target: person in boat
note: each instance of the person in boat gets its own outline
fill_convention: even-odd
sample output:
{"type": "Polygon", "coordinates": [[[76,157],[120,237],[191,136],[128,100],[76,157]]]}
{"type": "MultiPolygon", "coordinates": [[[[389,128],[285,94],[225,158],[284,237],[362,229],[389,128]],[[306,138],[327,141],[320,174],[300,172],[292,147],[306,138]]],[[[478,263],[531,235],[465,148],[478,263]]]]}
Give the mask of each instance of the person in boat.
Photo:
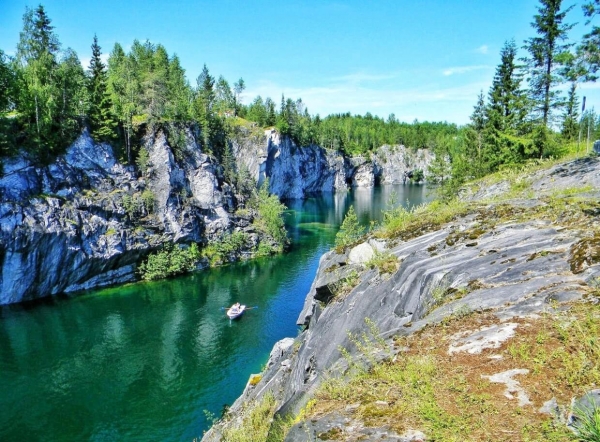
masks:
{"type": "Polygon", "coordinates": [[[232,308],[232,309],[236,311],[240,309],[241,305],[240,307],[240,303],[235,303],[232,308]]]}

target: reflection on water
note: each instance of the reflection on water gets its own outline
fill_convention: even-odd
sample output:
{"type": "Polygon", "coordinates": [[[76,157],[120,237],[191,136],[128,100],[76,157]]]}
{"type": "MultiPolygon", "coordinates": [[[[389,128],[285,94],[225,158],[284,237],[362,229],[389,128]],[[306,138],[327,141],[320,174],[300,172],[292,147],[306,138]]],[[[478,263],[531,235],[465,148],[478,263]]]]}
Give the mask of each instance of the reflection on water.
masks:
{"type": "Polygon", "coordinates": [[[205,410],[218,416],[224,404],[231,404],[243,389],[250,374],[259,372],[276,340],[297,334],[296,319],[314,277],[320,256],[330,248],[349,205],[353,204],[360,221],[367,226],[371,219],[381,219],[381,210],[395,190],[398,201],[418,204],[426,197],[422,186],[389,186],[287,202],[286,221],[292,241],[292,250],[284,255],[236,264],[165,281],[134,284],[89,293],[73,298],[51,298],[32,304],[0,308],[0,440],[104,441],[149,440],[190,440],[202,434],[209,424],[205,410]],[[221,310],[237,301],[259,308],[246,312],[239,321],[229,321],[221,310]]]}

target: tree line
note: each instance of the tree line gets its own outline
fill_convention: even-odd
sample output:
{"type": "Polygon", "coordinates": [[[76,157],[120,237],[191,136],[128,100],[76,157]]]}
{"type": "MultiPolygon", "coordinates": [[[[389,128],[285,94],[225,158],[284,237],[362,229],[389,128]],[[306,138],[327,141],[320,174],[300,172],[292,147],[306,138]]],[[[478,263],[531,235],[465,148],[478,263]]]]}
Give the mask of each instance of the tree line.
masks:
{"type": "MultiPolygon", "coordinates": [[[[433,178],[446,185],[456,186],[465,180],[484,175],[506,165],[561,153],[561,147],[578,138],[581,115],[577,88],[583,81],[596,81],[600,64],[600,28],[591,23],[600,12],[600,0],[587,1],[583,6],[589,30],[580,42],[570,42],[568,16],[573,7],[562,8],[562,0],[540,0],[532,25],[535,35],[520,46],[512,39],[502,48],[490,91],[480,93],[468,124],[461,127],[444,122],[399,122],[393,114],[386,119],[368,113],[364,115],[337,114],[324,117],[310,114],[302,99],[282,98],[278,105],[270,98],[257,97],[249,104],[241,103],[245,85],[242,77],[231,86],[223,76],[215,78],[205,65],[194,86],[190,84],[177,56],[169,54],[163,45],[135,40],[127,54],[119,43],[114,45],[105,64],[97,37],[92,39],[90,64],[85,71],[73,49],[63,50],[43,5],[26,11],[15,57],[8,57],[0,49],[0,156],[10,155],[22,147],[44,162],[64,150],[86,125],[95,140],[109,142],[120,149],[123,161],[134,163],[138,154],[140,137],[148,126],[161,125],[167,130],[170,142],[175,149],[184,141],[182,124],[197,127],[198,141],[225,166],[232,161],[228,138],[231,127],[241,117],[261,127],[274,127],[281,133],[289,136],[299,145],[316,145],[354,155],[366,154],[385,144],[401,144],[415,149],[428,148],[436,152],[436,161],[429,170],[433,178]]],[[[600,125],[597,116],[587,111],[583,119],[592,132],[600,125]]]]}
{"type": "Polygon", "coordinates": [[[183,140],[181,124],[194,125],[198,128],[198,138],[204,150],[213,153],[223,164],[231,161],[228,141],[229,131],[236,118],[244,118],[261,127],[275,127],[281,134],[290,136],[298,145],[318,145],[353,155],[366,153],[384,144],[404,144],[415,148],[432,147],[438,137],[456,136],[459,129],[455,124],[416,122],[410,124],[397,121],[393,114],[386,120],[368,113],[364,116],[352,116],[348,113],[322,117],[310,115],[302,100],[282,97],[279,106],[270,98],[257,97],[245,106],[241,98],[246,82],[241,78],[231,86],[223,76],[215,78],[205,65],[194,86],[189,83],[177,55],[170,55],[163,45],[135,40],[127,54],[119,42],[114,45],[105,64],[97,37],[92,37],[91,60],[87,69],[83,68],[77,55],[71,48],[63,50],[45,8],[41,5],[34,9],[26,9],[16,55],[9,58],[0,49],[0,156],[8,156],[24,148],[44,163],[63,151],[85,126],[96,141],[108,142],[120,149],[122,160],[134,164],[139,154],[139,140],[147,126],[160,125],[167,129],[169,140],[175,149],[183,140]]]}
{"type": "Polygon", "coordinates": [[[600,28],[592,23],[600,12],[600,0],[588,1],[582,5],[588,31],[580,41],[570,41],[569,32],[574,26],[568,22],[568,15],[574,6],[563,8],[561,0],[540,0],[531,25],[536,35],[524,41],[521,48],[525,54],[519,57],[519,48],[514,40],[506,41],[500,53],[501,61],[496,68],[491,87],[485,95],[482,90],[478,97],[468,124],[461,129],[458,137],[435,146],[436,160],[430,169],[436,179],[445,184],[445,192],[451,196],[464,181],[486,175],[508,165],[523,163],[531,159],[563,155],[579,141],[581,129],[590,130],[592,137],[599,133],[600,121],[595,113],[589,110],[582,114],[577,89],[582,82],[596,81],[600,63],[600,28]]]}

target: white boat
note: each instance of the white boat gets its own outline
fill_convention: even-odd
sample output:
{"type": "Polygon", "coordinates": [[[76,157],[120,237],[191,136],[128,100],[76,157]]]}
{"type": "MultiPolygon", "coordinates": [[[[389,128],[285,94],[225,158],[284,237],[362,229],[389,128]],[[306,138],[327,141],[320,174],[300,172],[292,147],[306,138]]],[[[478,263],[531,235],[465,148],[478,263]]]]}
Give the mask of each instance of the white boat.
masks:
{"type": "Polygon", "coordinates": [[[233,319],[237,318],[242,315],[246,308],[246,306],[245,305],[241,305],[237,303],[232,306],[226,311],[227,316],[231,319],[233,319]]]}

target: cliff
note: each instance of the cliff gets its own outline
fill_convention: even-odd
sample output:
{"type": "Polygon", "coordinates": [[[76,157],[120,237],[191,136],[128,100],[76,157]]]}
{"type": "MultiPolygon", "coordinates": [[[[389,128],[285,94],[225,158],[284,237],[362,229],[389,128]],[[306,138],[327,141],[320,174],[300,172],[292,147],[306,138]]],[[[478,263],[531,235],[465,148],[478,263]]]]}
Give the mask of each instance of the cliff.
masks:
{"type": "Polygon", "coordinates": [[[231,208],[226,186],[220,187],[216,175],[218,165],[208,156],[202,153],[189,130],[183,151],[184,161],[176,159],[162,130],[145,138],[144,143],[149,155],[146,175],[138,177],[133,167],[119,164],[110,145],[95,143],[85,131],[65,153],[47,167],[38,167],[24,155],[4,162],[4,173],[0,181],[0,263],[0,304],[14,303],[60,293],[65,293],[136,280],[136,265],[145,255],[166,243],[204,242],[211,236],[236,227],[228,212],[231,208]]]}
{"type": "Polygon", "coordinates": [[[253,127],[238,127],[232,143],[234,156],[238,165],[247,169],[260,185],[265,179],[269,177],[270,191],[283,199],[303,198],[312,194],[326,192],[345,191],[352,187],[371,187],[378,184],[396,184],[405,182],[407,173],[416,169],[421,169],[427,178],[428,174],[427,169],[433,158],[431,152],[421,149],[414,151],[403,146],[382,146],[369,157],[348,157],[337,151],[329,150],[316,145],[299,147],[288,137],[283,137],[273,129],[264,130],[253,127]]]}
{"type": "Polygon", "coordinates": [[[578,422],[571,402],[595,385],[593,378],[600,373],[597,357],[600,348],[594,344],[600,323],[592,304],[580,304],[585,299],[596,302],[600,262],[599,233],[600,160],[587,158],[517,174],[509,172],[488,179],[468,189],[453,206],[436,205],[397,217],[404,222],[386,226],[377,234],[342,253],[325,253],[297,323],[305,328],[297,338],[284,340],[275,346],[264,372],[254,378],[226,415],[204,436],[203,441],[229,440],[234,434],[254,434],[252,441],[265,440],[266,434],[287,442],[323,440],[446,440],[450,437],[489,440],[549,440],[551,431],[557,441],[569,436],[565,422],[578,422]],[[280,417],[258,429],[256,406],[266,415],[280,417]],[[587,321],[585,326],[571,326],[587,321]]]}
{"type": "MultiPolygon", "coordinates": [[[[110,145],[94,142],[86,130],[67,151],[50,165],[41,167],[23,155],[4,161],[0,187],[0,305],[30,300],[61,293],[67,293],[137,280],[136,267],[144,257],[166,244],[205,244],[227,232],[242,229],[256,237],[248,220],[234,215],[238,202],[236,190],[223,179],[222,166],[210,155],[203,151],[192,129],[184,127],[177,147],[169,145],[167,127],[148,133],[142,142],[148,156],[141,172],[132,166],[125,166],[117,160],[110,145]]],[[[283,198],[301,198],[311,193],[344,190],[351,186],[372,186],[382,175],[388,183],[410,168],[426,168],[427,155],[413,155],[401,146],[391,156],[385,150],[372,161],[346,158],[338,152],[328,151],[317,146],[299,147],[273,130],[263,131],[251,125],[239,128],[231,144],[237,170],[245,168],[259,185],[269,177],[271,192],[283,198]]]]}

